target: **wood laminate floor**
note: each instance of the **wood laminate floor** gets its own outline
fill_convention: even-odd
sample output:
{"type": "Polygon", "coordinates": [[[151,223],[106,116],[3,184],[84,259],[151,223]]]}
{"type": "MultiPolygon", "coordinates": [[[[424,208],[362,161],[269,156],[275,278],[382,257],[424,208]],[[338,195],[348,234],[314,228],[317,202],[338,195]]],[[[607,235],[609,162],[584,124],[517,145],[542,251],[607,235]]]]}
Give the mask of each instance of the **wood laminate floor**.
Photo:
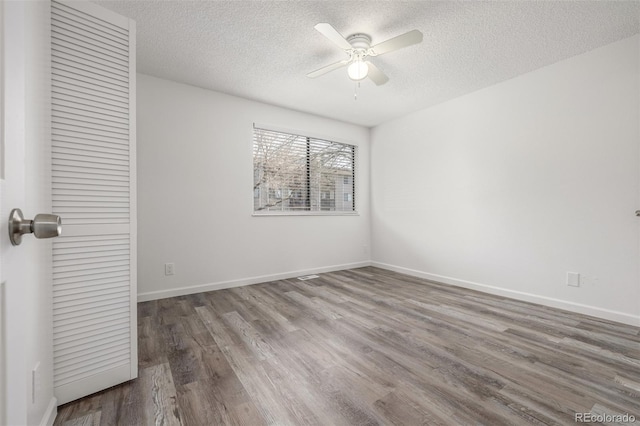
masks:
{"type": "Polygon", "coordinates": [[[640,328],[431,282],[375,268],[366,268],[322,274],[319,278],[303,281],[292,279],[155,301],[139,303],[139,378],[58,408],[55,425],[364,425],[387,424],[467,425],[574,424],[574,413],[633,415],[640,425],[640,328]]]}

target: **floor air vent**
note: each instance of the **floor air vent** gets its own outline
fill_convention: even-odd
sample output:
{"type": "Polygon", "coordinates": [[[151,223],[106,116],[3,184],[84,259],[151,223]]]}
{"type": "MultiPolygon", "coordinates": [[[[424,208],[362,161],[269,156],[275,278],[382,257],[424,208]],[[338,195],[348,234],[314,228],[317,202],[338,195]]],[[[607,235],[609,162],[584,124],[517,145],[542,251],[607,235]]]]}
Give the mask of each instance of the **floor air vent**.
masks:
{"type": "Polygon", "coordinates": [[[306,275],[308,276],[302,276],[297,278],[302,281],[303,281],[312,279],[320,277],[317,275],[306,275]]]}

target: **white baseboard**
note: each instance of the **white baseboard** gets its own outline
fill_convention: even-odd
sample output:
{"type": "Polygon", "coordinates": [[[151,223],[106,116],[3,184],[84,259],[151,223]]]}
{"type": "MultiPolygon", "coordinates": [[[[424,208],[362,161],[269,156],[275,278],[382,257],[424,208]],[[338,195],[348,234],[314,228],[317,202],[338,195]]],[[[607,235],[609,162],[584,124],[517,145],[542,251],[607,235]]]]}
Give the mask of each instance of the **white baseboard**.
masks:
{"type": "Polygon", "coordinates": [[[46,411],[41,419],[40,426],[53,426],[55,419],[57,415],[57,399],[54,397],[52,397],[46,411]]]}
{"type": "Polygon", "coordinates": [[[507,297],[514,299],[533,303],[587,315],[599,318],[618,322],[634,326],[640,326],[640,316],[633,315],[625,313],[553,298],[493,286],[415,270],[394,265],[372,261],[371,266],[389,270],[420,278],[451,285],[475,290],[490,294],[507,297]]]}
{"type": "Polygon", "coordinates": [[[142,302],[209,291],[218,290],[285,279],[306,275],[330,272],[368,266],[372,266],[370,261],[337,265],[275,274],[244,278],[240,279],[192,286],[178,287],[170,289],[149,292],[139,293],[137,298],[138,302],[142,302]]]}
{"type": "Polygon", "coordinates": [[[506,297],[596,317],[635,326],[640,326],[640,317],[625,313],[553,298],[498,287],[436,274],[429,273],[399,266],[373,261],[364,261],[355,263],[345,264],[267,275],[259,276],[199,285],[181,287],[138,294],[138,302],[148,301],[203,292],[237,287],[297,277],[305,275],[323,273],[369,266],[373,266],[437,282],[475,290],[490,294],[506,297]]]}

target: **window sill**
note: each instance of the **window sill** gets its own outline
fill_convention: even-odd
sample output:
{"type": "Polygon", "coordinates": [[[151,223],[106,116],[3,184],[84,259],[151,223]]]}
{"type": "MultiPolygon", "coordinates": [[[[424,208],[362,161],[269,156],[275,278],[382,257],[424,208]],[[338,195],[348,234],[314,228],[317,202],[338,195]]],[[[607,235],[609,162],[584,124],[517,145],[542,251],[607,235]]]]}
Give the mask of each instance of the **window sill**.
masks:
{"type": "Polygon", "coordinates": [[[260,213],[255,211],[251,216],[256,217],[291,216],[359,216],[359,212],[356,211],[352,212],[321,211],[307,212],[299,212],[285,211],[281,212],[272,211],[268,212],[260,213]]]}

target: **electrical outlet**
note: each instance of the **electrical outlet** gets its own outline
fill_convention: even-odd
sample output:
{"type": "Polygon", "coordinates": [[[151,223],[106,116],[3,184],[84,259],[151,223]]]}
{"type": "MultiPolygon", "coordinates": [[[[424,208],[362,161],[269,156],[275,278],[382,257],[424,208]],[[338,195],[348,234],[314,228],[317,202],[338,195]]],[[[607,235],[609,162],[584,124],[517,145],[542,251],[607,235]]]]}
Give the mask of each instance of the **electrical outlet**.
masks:
{"type": "Polygon", "coordinates": [[[175,271],[175,264],[173,263],[165,263],[165,276],[174,275],[175,271]]]}
{"type": "Polygon", "coordinates": [[[567,272],[567,285],[570,286],[576,287],[580,287],[580,274],[575,272],[567,272]]]}

